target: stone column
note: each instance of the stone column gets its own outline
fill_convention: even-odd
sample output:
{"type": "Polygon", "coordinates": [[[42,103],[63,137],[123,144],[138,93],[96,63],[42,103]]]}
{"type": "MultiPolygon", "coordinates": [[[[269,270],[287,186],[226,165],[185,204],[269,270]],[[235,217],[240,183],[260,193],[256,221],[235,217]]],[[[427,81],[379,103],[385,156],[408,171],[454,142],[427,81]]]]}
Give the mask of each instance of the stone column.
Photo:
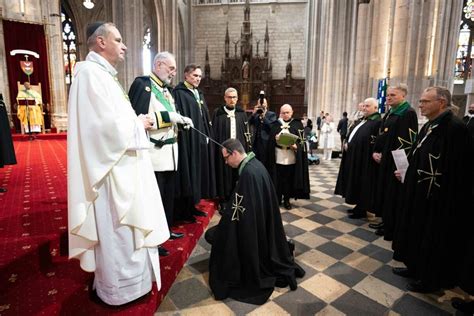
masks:
{"type": "Polygon", "coordinates": [[[41,8],[45,26],[44,28],[48,54],[50,90],[51,100],[50,99],[51,122],[52,127],[56,127],[58,132],[67,130],[67,104],[68,100],[65,81],[63,51],[61,13],[59,0],[45,1],[41,8]]]}

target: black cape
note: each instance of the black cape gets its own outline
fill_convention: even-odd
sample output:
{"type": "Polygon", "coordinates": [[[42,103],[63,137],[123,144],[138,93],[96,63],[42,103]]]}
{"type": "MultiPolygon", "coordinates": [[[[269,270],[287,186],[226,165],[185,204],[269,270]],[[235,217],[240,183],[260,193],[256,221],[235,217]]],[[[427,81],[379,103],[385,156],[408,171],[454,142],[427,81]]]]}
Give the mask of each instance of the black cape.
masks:
{"type": "MultiPolygon", "coordinates": [[[[381,117],[379,113],[373,113],[363,124],[352,137],[351,142],[348,144],[347,151],[343,151],[339,172],[335,189],[335,193],[345,198],[346,203],[351,204],[356,204],[357,207],[365,211],[372,211],[374,206],[373,197],[378,167],[378,165],[372,158],[373,148],[376,136],[377,136],[381,122],[381,117]]],[[[353,129],[346,139],[350,139],[354,129],[353,129]]]]}
{"type": "Polygon", "coordinates": [[[252,134],[253,138],[252,143],[252,150],[256,156],[262,163],[266,168],[268,165],[268,144],[270,136],[271,126],[277,119],[276,113],[271,111],[267,111],[261,121],[258,114],[254,114],[250,116],[249,120],[249,124],[252,128],[252,134]]]}
{"type": "MultiPolygon", "coordinates": [[[[307,153],[306,144],[303,138],[297,144],[295,171],[292,188],[293,189],[290,195],[290,198],[301,199],[310,199],[310,188],[307,153]]],[[[278,181],[287,181],[287,179],[278,179],[276,168],[276,158],[275,151],[276,143],[275,136],[282,131],[280,120],[276,120],[271,126],[270,136],[269,136],[267,153],[268,165],[266,166],[272,178],[275,187],[278,187],[278,181]]],[[[289,132],[300,137],[304,137],[304,128],[300,119],[293,119],[290,123],[289,132]]]]}
{"type": "Polygon", "coordinates": [[[232,197],[224,209],[221,220],[215,229],[210,257],[209,276],[210,287],[216,299],[221,300],[229,297],[243,302],[260,305],[266,302],[272,293],[275,286],[282,287],[290,286],[293,291],[297,288],[296,277],[304,276],[304,270],[295,263],[286,239],[274,186],[267,172],[261,162],[254,158],[248,161],[244,166],[232,197]]]}
{"type": "MultiPolygon", "coordinates": [[[[214,146],[212,142],[192,129],[180,131],[178,143],[178,148],[179,152],[178,163],[177,197],[191,197],[195,205],[202,199],[212,198],[216,197],[215,175],[214,154],[214,146]]],[[[201,102],[200,106],[191,91],[181,82],[171,91],[175,101],[177,111],[182,115],[192,119],[194,127],[206,135],[213,138],[210,123],[209,112],[203,96],[199,91],[201,102]]]]}
{"type": "Polygon", "coordinates": [[[406,174],[403,198],[403,206],[400,210],[400,216],[392,246],[394,250],[394,259],[403,261],[410,270],[415,274],[415,278],[422,281],[426,286],[435,287],[453,287],[457,282],[459,267],[465,256],[467,249],[472,249],[472,244],[465,245],[472,233],[473,216],[472,191],[472,181],[465,181],[474,177],[474,158],[472,141],[464,124],[448,110],[432,122],[426,123],[421,130],[416,144],[409,158],[409,167],[406,174]],[[431,125],[433,131],[426,137],[431,125]]]}
{"type": "MultiPolygon", "coordinates": [[[[217,196],[221,198],[227,199],[233,190],[236,181],[238,176],[237,174],[237,170],[232,168],[225,163],[219,147],[215,152],[216,180],[216,184],[217,196]]],[[[221,143],[230,138],[230,120],[227,116],[227,113],[224,109],[225,106],[221,106],[214,111],[212,122],[212,127],[214,138],[217,142],[221,143]]],[[[236,137],[246,149],[246,141],[245,134],[246,130],[247,114],[239,107],[235,107],[236,133],[236,137]]]]}
{"type": "Polygon", "coordinates": [[[472,138],[474,139],[474,117],[471,117],[467,115],[463,117],[463,121],[466,125],[472,138]]]}
{"type": "Polygon", "coordinates": [[[375,201],[375,213],[383,219],[385,232],[384,239],[389,240],[393,240],[393,232],[395,228],[398,210],[400,206],[399,203],[401,196],[402,185],[393,174],[396,169],[391,150],[404,149],[407,155],[411,152],[412,145],[416,138],[418,127],[418,119],[415,111],[407,102],[408,106],[405,111],[398,113],[387,113],[384,117],[380,128],[380,132],[375,142],[374,151],[382,153],[382,159],[379,167],[376,186],[375,201]]]}
{"type": "Polygon", "coordinates": [[[151,95],[151,82],[149,76],[140,76],[135,79],[131,86],[129,91],[129,95],[130,101],[137,115],[142,114],[148,114],[151,95]]]}
{"type": "Polygon", "coordinates": [[[17,163],[14,149],[11,134],[10,126],[8,118],[7,110],[5,104],[3,100],[3,96],[4,95],[0,94],[0,167],[3,167],[5,165],[12,165],[17,163]]]}

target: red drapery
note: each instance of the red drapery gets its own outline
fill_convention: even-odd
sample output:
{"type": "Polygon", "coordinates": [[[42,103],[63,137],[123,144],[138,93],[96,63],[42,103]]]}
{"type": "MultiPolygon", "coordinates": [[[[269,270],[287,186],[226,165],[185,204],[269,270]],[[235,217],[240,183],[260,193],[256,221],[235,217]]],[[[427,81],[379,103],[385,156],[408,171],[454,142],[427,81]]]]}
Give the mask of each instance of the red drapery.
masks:
{"type": "Polygon", "coordinates": [[[23,49],[33,51],[39,54],[39,59],[29,55],[28,59],[34,63],[34,71],[30,76],[30,81],[34,86],[41,82],[42,90],[42,96],[44,104],[50,103],[50,90],[48,60],[44,29],[43,25],[14,22],[13,21],[3,20],[3,25],[7,66],[9,89],[11,104],[11,111],[15,127],[18,131],[20,127],[19,121],[16,116],[16,109],[12,106],[16,102],[16,98],[18,91],[17,82],[23,82],[28,80],[27,75],[20,69],[20,61],[25,59],[24,54],[18,54],[14,56],[9,55],[11,51],[17,49],[23,49]]]}

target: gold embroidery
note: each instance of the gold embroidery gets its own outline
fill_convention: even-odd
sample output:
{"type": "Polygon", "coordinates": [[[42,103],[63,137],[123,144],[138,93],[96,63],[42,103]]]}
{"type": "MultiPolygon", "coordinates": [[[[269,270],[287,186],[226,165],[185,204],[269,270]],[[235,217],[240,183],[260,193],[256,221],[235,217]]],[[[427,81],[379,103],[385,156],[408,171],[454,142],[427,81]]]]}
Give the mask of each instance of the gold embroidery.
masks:
{"type": "Polygon", "coordinates": [[[11,274],[10,279],[9,277],[9,282],[13,283],[16,282],[17,278],[18,275],[16,274],[11,274]]]}
{"type": "Polygon", "coordinates": [[[238,213],[242,213],[242,215],[245,211],[245,206],[244,208],[241,204],[243,199],[243,195],[240,195],[236,193],[235,196],[235,200],[232,205],[233,214],[232,215],[232,219],[230,220],[235,221],[235,220],[239,221],[240,219],[240,214],[238,213]]]}
{"type": "Polygon", "coordinates": [[[429,182],[429,186],[427,194],[427,199],[431,193],[431,189],[433,184],[438,187],[440,187],[440,184],[436,182],[437,178],[435,177],[443,175],[436,170],[434,170],[433,165],[433,160],[431,159],[436,159],[436,160],[440,158],[439,154],[437,157],[431,154],[427,154],[429,155],[430,168],[430,172],[424,170],[418,169],[417,170],[418,175],[420,175],[420,177],[423,173],[426,177],[425,177],[420,180],[418,180],[418,184],[426,180],[430,181],[429,182]]]}

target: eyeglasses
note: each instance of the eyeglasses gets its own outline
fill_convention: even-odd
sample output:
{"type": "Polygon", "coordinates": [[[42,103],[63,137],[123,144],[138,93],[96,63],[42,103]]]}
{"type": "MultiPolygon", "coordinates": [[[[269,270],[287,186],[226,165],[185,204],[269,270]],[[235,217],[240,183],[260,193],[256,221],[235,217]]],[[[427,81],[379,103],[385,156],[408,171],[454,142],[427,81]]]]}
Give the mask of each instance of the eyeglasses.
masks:
{"type": "Polygon", "coordinates": [[[232,154],[228,154],[225,156],[223,156],[223,157],[226,162],[231,155],[232,157],[232,154]]]}
{"type": "Polygon", "coordinates": [[[232,99],[236,99],[239,97],[235,96],[225,96],[225,98],[232,99]]]}

